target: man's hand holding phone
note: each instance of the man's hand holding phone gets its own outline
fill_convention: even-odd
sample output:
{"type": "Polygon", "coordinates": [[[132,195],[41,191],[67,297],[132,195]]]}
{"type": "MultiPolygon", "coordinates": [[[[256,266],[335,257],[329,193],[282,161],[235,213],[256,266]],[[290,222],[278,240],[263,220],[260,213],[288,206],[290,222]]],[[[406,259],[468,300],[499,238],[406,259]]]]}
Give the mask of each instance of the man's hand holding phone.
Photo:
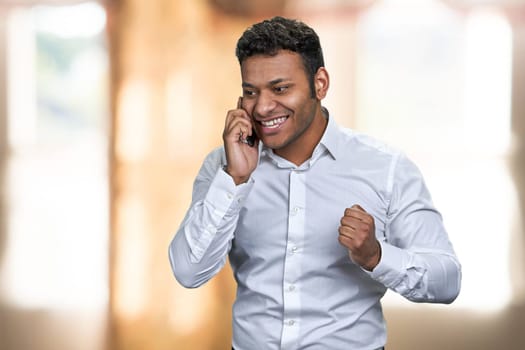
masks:
{"type": "Polygon", "coordinates": [[[227,113],[223,135],[223,139],[226,155],[227,162],[226,171],[233,179],[237,185],[246,182],[249,178],[251,174],[256,168],[258,160],[258,140],[253,129],[252,119],[246,111],[242,107],[242,97],[239,97],[236,109],[231,110],[227,113]]]}

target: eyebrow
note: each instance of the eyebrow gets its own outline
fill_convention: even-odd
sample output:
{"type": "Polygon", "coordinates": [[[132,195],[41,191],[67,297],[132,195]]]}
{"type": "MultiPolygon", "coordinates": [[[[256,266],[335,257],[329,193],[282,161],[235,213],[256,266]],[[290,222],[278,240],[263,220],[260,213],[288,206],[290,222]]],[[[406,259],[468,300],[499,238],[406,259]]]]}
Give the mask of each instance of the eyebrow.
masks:
{"type": "MultiPolygon", "coordinates": [[[[291,79],[285,78],[278,78],[268,82],[267,86],[271,86],[287,81],[291,81],[291,79]]],[[[246,82],[242,82],[242,87],[253,88],[255,88],[255,86],[251,84],[246,82]]]]}

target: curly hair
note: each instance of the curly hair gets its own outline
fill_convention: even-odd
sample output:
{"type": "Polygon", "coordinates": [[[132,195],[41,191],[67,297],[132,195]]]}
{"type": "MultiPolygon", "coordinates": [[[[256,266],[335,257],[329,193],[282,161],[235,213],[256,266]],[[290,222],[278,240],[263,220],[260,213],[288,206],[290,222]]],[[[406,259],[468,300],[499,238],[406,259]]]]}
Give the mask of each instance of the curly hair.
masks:
{"type": "Polygon", "coordinates": [[[303,65],[309,81],[312,97],[315,97],[314,78],[317,71],[320,67],[324,67],[324,60],[319,38],[313,29],[300,21],[278,16],[253,25],[244,31],[237,43],[236,50],[236,55],[240,64],[247,58],[256,55],[267,55],[272,56],[277,54],[279,50],[287,50],[298,53],[302,59],[303,65]]]}

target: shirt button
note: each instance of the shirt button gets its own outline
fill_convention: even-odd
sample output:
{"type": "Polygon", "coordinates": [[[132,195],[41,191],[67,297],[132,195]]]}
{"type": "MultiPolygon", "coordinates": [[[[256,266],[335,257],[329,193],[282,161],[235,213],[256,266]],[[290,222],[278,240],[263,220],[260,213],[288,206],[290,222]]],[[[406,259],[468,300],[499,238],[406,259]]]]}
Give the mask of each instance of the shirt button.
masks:
{"type": "Polygon", "coordinates": [[[295,286],[294,285],[290,285],[288,289],[290,292],[294,291],[295,290],[295,286]]]}
{"type": "Polygon", "coordinates": [[[293,326],[295,323],[295,321],[293,320],[289,320],[288,323],[289,326],[293,326]]]}
{"type": "Polygon", "coordinates": [[[233,194],[231,193],[227,193],[227,197],[228,199],[232,199],[233,198],[233,194]]]}
{"type": "Polygon", "coordinates": [[[291,252],[294,253],[296,253],[298,251],[298,247],[296,246],[295,246],[291,248],[291,252]]]}
{"type": "Polygon", "coordinates": [[[292,209],[292,213],[290,214],[295,215],[299,212],[299,207],[295,206],[297,207],[295,207],[292,209]]]}

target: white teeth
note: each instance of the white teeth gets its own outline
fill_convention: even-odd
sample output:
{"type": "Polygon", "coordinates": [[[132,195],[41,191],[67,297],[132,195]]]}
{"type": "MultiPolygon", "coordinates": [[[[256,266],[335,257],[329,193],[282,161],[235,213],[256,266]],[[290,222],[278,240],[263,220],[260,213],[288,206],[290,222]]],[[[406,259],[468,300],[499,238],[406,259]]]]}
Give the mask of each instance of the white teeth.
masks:
{"type": "Polygon", "coordinates": [[[265,127],[276,127],[282,123],[288,118],[286,117],[281,117],[267,121],[261,121],[261,124],[265,127]]]}

